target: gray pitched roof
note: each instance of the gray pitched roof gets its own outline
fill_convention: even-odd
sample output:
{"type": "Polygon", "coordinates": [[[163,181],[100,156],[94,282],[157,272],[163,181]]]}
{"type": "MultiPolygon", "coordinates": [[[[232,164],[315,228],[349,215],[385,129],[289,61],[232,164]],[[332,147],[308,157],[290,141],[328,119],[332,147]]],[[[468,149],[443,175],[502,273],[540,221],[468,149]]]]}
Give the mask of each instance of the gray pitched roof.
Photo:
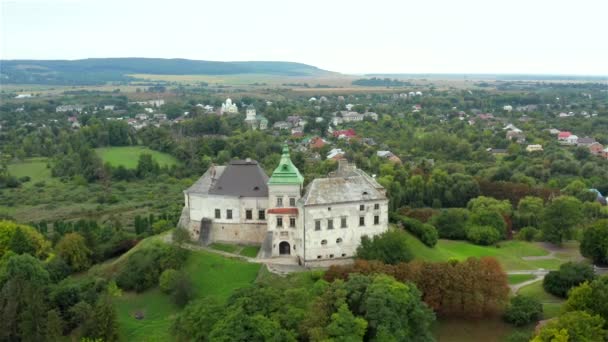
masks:
{"type": "Polygon", "coordinates": [[[387,200],[383,187],[372,178],[361,170],[355,169],[347,174],[333,177],[314,179],[308,187],[306,193],[303,198],[304,205],[318,205],[336,203],[353,202],[357,202],[373,200],[387,200]]]}
{"type": "Polygon", "coordinates": [[[252,160],[233,160],[226,166],[218,166],[210,167],[201,178],[185,191],[188,193],[193,193],[245,197],[268,197],[267,176],[256,161],[252,160]]]}

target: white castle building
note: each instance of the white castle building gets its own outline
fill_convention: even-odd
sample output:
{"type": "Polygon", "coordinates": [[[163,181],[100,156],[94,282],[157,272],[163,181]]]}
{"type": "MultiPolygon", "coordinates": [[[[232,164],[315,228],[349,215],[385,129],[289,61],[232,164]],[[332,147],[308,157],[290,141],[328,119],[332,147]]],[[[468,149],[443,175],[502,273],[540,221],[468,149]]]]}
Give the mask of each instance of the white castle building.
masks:
{"type": "Polygon", "coordinates": [[[263,130],[267,129],[268,123],[268,121],[264,116],[256,114],[256,110],[254,106],[253,105],[249,105],[246,110],[246,114],[245,123],[251,128],[255,130],[258,129],[263,130]]]}
{"type": "Polygon", "coordinates": [[[229,114],[238,113],[238,106],[235,104],[233,104],[231,99],[229,98],[227,98],[225,102],[226,103],[223,103],[220,110],[221,112],[221,114],[227,113],[229,114]]]}
{"type": "Polygon", "coordinates": [[[338,169],[327,177],[314,179],[304,190],[304,179],[290,159],[289,152],[285,146],[278,166],[269,179],[255,160],[233,160],[226,166],[213,166],[196,182],[184,192],[185,204],[179,225],[188,229],[192,238],[203,244],[218,242],[262,245],[259,258],[286,257],[303,264],[353,257],[362,237],[380,234],[388,229],[388,201],[384,188],[366,173],[345,161],[340,163],[338,169]]]}

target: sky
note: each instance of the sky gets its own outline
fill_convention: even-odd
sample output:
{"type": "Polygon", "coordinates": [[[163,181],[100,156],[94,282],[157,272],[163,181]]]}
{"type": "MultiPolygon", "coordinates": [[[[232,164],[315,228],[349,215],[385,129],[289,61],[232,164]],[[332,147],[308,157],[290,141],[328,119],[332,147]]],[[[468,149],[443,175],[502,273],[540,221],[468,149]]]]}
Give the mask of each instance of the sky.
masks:
{"type": "Polygon", "coordinates": [[[417,1],[403,0],[308,0],[304,1],[282,0],[165,0],[0,0],[0,59],[76,59],[96,57],[149,57],[228,61],[264,60],[301,62],[332,71],[354,74],[374,73],[498,73],[608,75],[608,0],[421,0],[417,1]]]}

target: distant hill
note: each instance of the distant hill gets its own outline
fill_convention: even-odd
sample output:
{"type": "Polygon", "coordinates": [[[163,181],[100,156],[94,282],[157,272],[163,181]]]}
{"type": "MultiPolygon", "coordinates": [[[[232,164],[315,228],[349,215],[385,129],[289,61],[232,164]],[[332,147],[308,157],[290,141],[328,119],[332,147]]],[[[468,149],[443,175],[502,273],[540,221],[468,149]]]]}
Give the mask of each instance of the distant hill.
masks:
{"type": "Polygon", "coordinates": [[[259,61],[239,62],[224,62],[181,59],[139,58],[93,58],[78,60],[0,60],[0,82],[16,84],[46,84],[69,85],[92,85],[133,80],[128,74],[196,75],[264,74],[282,76],[315,76],[331,73],[310,65],[292,62],[259,61]]]}

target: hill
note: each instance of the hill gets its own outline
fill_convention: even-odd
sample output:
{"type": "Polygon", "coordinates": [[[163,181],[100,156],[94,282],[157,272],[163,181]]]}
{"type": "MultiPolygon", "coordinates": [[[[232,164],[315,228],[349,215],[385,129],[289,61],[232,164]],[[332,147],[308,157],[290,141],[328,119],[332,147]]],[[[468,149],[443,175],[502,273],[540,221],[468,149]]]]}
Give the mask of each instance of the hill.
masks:
{"type": "Polygon", "coordinates": [[[282,76],[316,76],[331,73],[310,65],[292,62],[267,61],[224,62],[181,59],[137,58],[91,58],[93,59],[70,60],[0,60],[0,73],[2,82],[6,84],[46,84],[69,85],[96,85],[111,82],[127,82],[135,79],[129,74],[191,75],[223,75],[246,74],[264,74],[282,76]]]}

